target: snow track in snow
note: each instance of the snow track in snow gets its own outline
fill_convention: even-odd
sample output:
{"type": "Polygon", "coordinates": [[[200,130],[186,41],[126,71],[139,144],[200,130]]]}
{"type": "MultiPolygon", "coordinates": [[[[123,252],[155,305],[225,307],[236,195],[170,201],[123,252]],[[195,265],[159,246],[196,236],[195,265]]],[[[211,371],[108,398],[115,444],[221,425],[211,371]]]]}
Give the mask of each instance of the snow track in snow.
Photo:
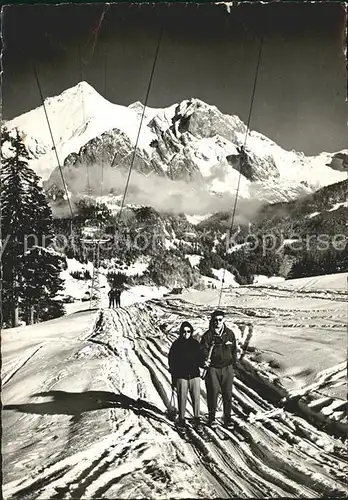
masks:
{"type": "MultiPolygon", "coordinates": [[[[9,482],[2,487],[5,499],[43,499],[142,498],[267,498],[290,497],[295,498],[342,497],[347,495],[346,475],[348,471],[348,458],[342,441],[313,424],[302,414],[285,408],[274,417],[253,423],[247,420],[246,415],[268,412],[277,408],[272,399],[274,395],[263,377],[256,379],[253,363],[245,359],[235,379],[233,417],[243,441],[232,434],[228,440],[223,440],[211,429],[205,427],[206,440],[192,428],[188,427],[186,440],[182,438],[166,415],[171,391],[171,379],[167,366],[167,353],[174,338],[173,332],[184,318],[198,318],[206,324],[208,308],[175,300],[154,300],[146,304],[140,304],[114,310],[105,309],[98,312],[93,329],[82,341],[84,356],[96,357],[102,361],[104,390],[91,393],[92,409],[87,415],[94,414],[94,425],[98,426],[102,414],[109,427],[109,433],[100,438],[91,436],[89,442],[79,451],[60,458],[46,466],[32,469],[28,478],[9,482]]],[[[321,381],[335,381],[341,369],[337,368],[321,373],[321,381]]],[[[242,319],[249,318],[247,309],[233,308],[235,315],[242,319]]],[[[82,421],[77,418],[73,432],[82,438],[82,421]]],[[[201,399],[202,412],[206,411],[205,387],[202,382],[201,399]]],[[[188,400],[188,414],[192,416],[192,404],[188,400]]],[[[266,311],[259,310],[261,319],[266,311]]]]}
{"type": "Polygon", "coordinates": [[[8,383],[25,364],[43,347],[42,343],[39,347],[35,347],[31,353],[23,359],[21,359],[19,363],[13,368],[3,375],[2,380],[2,386],[3,386],[8,383]]]}
{"type": "MultiPolygon", "coordinates": [[[[303,439],[299,438],[295,445],[296,437],[292,440],[293,427],[277,419],[262,426],[255,426],[242,422],[236,415],[234,419],[239,421],[247,441],[242,443],[237,439],[224,442],[212,431],[208,430],[212,439],[208,444],[192,429],[188,431],[189,443],[185,443],[202,463],[202,470],[207,472],[207,480],[211,475],[218,481],[227,495],[235,495],[244,497],[298,496],[312,497],[321,495],[344,494],[345,490],[342,474],[333,472],[340,464],[338,457],[328,455],[324,467],[323,460],[313,458],[318,455],[318,445],[310,439],[321,432],[315,429],[303,439]],[[306,464],[310,456],[311,462],[306,464]]],[[[156,391],[165,408],[169,406],[170,382],[165,351],[165,346],[169,348],[170,342],[166,342],[162,332],[152,326],[151,318],[146,307],[134,306],[131,310],[105,311],[109,328],[111,316],[114,335],[109,330],[107,343],[111,349],[116,339],[120,350],[120,335],[129,346],[125,351],[130,370],[135,375],[141,365],[148,371],[152,386],[146,390],[149,395],[156,391]],[[136,358],[131,357],[129,349],[133,350],[136,358]]],[[[255,391],[237,379],[235,384],[238,388],[236,392],[235,409],[238,405],[243,413],[271,409],[272,405],[255,391]]],[[[172,427],[169,422],[160,423],[155,419],[157,431],[163,425],[172,427]]],[[[137,377],[137,387],[147,379],[137,377]]],[[[286,414],[287,419],[292,419],[292,415],[286,414]]],[[[206,397],[203,389],[202,398],[206,397]]]]}

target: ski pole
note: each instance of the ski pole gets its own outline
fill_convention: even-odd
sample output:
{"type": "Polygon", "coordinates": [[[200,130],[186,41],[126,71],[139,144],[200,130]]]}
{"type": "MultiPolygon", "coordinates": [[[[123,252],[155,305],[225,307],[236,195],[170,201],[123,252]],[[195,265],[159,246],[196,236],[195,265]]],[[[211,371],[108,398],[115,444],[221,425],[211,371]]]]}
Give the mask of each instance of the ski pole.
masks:
{"type": "Polygon", "coordinates": [[[171,398],[169,404],[169,406],[166,413],[169,418],[169,419],[174,420],[176,417],[177,411],[175,403],[175,390],[176,389],[172,388],[171,398]]]}
{"type": "MultiPolygon", "coordinates": [[[[213,341],[209,349],[208,355],[205,363],[210,363],[211,358],[213,349],[215,344],[214,345],[214,341],[213,341]]],[[[204,379],[205,379],[207,372],[207,368],[206,366],[203,370],[201,378],[204,379]]]]}
{"type": "Polygon", "coordinates": [[[248,326],[248,333],[245,340],[242,348],[242,352],[240,356],[239,360],[240,362],[243,358],[249,345],[253,332],[253,326],[254,325],[250,324],[248,326]]]}
{"type": "Polygon", "coordinates": [[[172,388],[172,392],[170,402],[170,407],[174,407],[175,405],[175,390],[176,389],[172,388]]]}

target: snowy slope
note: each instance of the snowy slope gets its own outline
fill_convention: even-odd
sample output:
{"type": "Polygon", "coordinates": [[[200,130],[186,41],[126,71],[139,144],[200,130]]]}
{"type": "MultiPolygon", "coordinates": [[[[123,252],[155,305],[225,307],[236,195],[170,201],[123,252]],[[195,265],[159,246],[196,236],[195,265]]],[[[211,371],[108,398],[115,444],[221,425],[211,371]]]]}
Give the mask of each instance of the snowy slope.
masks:
{"type": "Polygon", "coordinates": [[[221,281],[224,280],[224,287],[239,287],[240,285],[236,282],[235,277],[232,273],[227,270],[221,269],[216,269],[212,268],[212,272],[214,275],[219,281],[221,287],[221,281]]]}
{"type": "MultiPolygon", "coordinates": [[[[248,148],[260,157],[273,157],[280,175],[280,179],[290,181],[297,183],[302,181],[306,182],[310,185],[316,185],[317,188],[344,180],[347,176],[346,172],[341,172],[335,171],[327,166],[332,157],[337,153],[331,153],[323,152],[316,156],[305,156],[303,153],[294,151],[286,151],[274,142],[259,132],[251,131],[248,137],[247,142],[248,148]]],[[[245,136],[239,133],[239,138],[241,142],[245,136]]],[[[347,154],[348,150],[342,151],[347,154]]]]}

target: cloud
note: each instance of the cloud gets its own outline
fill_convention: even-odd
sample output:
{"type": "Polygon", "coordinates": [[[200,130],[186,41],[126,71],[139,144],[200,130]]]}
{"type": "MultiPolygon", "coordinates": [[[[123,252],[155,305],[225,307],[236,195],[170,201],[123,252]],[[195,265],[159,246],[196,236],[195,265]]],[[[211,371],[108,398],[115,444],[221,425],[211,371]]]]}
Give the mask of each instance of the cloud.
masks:
{"type": "MultiPolygon", "coordinates": [[[[200,215],[225,211],[232,213],[234,205],[234,194],[229,192],[217,193],[212,193],[208,188],[212,179],[206,179],[203,185],[196,184],[183,181],[175,181],[159,176],[155,173],[145,175],[134,169],[131,174],[124,204],[132,204],[150,206],[159,211],[200,215]]],[[[108,195],[123,196],[128,178],[128,169],[113,168],[96,163],[86,169],[82,164],[79,168],[71,167],[66,168],[65,177],[69,191],[82,194],[90,192],[94,196],[108,195]]],[[[247,223],[254,214],[259,210],[261,202],[257,201],[246,200],[239,196],[236,213],[236,223],[247,223]]],[[[224,180],[225,168],[217,166],[214,171],[220,181],[224,180]]],[[[59,186],[60,179],[57,175],[50,179],[59,186]]],[[[59,213],[63,213],[62,206],[59,213]]]]}

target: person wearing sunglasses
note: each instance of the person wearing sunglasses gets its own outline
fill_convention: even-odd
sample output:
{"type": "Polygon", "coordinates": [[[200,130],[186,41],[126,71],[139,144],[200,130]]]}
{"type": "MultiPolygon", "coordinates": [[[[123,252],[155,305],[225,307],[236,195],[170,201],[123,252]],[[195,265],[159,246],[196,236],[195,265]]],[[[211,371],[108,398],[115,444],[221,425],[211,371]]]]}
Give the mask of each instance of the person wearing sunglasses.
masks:
{"type": "Polygon", "coordinates": [[[232,330],[226,327],[225,323],[224,312],[220,310],[216,310],[212,314],[209,326],[209,330],[203,334],[201,341],[201,346],[205,361],[203,365],[206,370],[205,383],[206,387],[208,411],[209,415],[208,419],[208,423],[212,428],[217,426],[216,415],[218,396],[221,391],[223,404],[224,424],[225,428],[231,428],[232,396],[234,373],[237,361],[237,345],[235,336],[232,330]],[[210,359],[207,358],[210,351],[210,359]]]}
{"type": "Polygon", "coordinates": [[[199,342],[193,338],[193,327],[189,322],[185,321],[180,325],[179,337],[171,346],[168,357],[169,368],[172,378],[172,388],[177,390],[178,407],[179,417],[176,424],[180,427],[185,427],[185,417],[188,393],[190,392],[194,414],[193,424],[197,426],[200,424],[200,367],[203,361],[201,347],[199,342]]]}

